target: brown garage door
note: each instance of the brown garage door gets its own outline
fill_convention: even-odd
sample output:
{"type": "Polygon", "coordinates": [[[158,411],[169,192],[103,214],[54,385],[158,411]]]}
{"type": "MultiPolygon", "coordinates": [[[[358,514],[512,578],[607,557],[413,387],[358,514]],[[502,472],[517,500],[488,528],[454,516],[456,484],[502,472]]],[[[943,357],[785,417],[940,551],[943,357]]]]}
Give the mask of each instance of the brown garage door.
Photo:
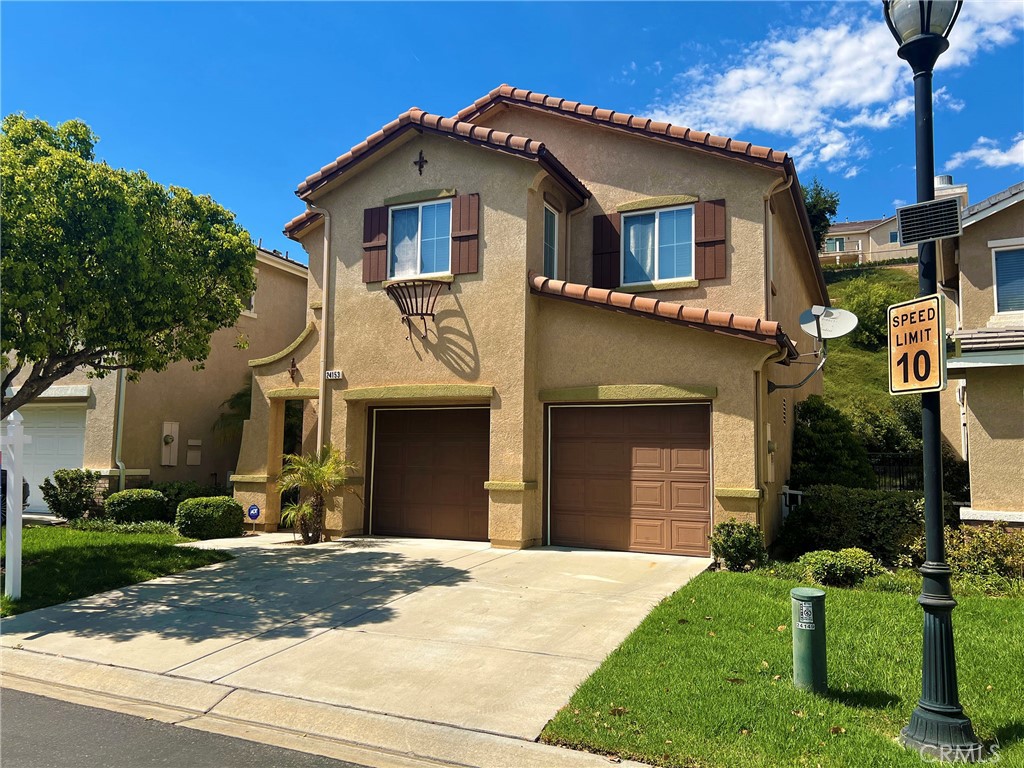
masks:
{"type": "Polygon", "coordinates": [[[380,409],[374,411],[374,448],[372,460],[371,534],[387,535],[478,540],[487,540],[488,493],[484,488],[489,466],[489,409],[380,409]]]}
{"type": "Polygon", "coordinates": [[[710,406],[705,404],[607,407],[553,407],[550,411],[550,540],[554,545],[692,555],[709,555],[711,484],[710,457],[710,406]]]}

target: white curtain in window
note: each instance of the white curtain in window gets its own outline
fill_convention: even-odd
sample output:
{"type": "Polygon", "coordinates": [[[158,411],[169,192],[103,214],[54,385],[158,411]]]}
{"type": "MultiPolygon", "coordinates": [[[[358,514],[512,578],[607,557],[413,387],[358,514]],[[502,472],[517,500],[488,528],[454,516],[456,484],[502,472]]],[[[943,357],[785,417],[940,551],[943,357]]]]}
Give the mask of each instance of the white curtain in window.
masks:
{"type": "Polygon", "coordinates": [[[405,277],[417,274],[419,268],[417,248],[418,208],[394,210],[392,217],[391,248],[391,277],[405,277]]]}
{"type": "Polygon", "coordinates": [[[626,229],[625,238],[626,253],[624,260],[624,283],[646,282],[654,280],[654,240],[655,218],[653,213],[625,218],[625,225],[626,229]]]}

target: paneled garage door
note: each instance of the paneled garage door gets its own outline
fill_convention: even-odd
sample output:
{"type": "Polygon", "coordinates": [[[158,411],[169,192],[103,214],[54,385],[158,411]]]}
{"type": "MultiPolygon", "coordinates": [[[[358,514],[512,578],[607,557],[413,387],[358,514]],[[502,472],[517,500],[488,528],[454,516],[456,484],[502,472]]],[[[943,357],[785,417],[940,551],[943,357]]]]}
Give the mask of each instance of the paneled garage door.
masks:
{"type": "Polygon", "coordinates": [[[24,447],[25,478],[29,484],[30,492],[27,510],[33,512],[47,512],[47,507],[42,497],[39,486],[46,477],[50,477],[55,469],[68,468],[83,468],[86,413],[86,406],[38,406],[23,407],[20,411],[24,419],[23,425],[25,433],[32,440],[24,447]]]}
{"type": "Polygon", "coordinates": [[[564,406],[550,408],[549,502],[550,542],[555,545],[689,555],[708,555],[711,520],[711,495],[710,405],[704,404],[588,407],[564,406]]]}
{"type": "Polygon", "coordinates": [[[489,408],[379,409],[373,411],[374,443],[372,463],[371,534],[473,540],[486,540],[488,532],[488,492],[484,489],[489,467],[489,408]]]}

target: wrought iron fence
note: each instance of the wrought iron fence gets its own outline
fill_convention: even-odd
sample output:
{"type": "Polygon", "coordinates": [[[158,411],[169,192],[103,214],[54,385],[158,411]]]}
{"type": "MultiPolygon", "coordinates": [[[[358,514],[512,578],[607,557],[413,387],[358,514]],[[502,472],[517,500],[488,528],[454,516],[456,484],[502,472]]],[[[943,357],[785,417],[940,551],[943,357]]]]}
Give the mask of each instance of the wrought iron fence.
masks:
{"type": "Polygon", "coordinates": [[[878,488],[882,490],[905,491],[918,491],[923,490],[923,476],[922,457],[918,454],[869,453],[868,457],[878,481],[878,488]]]}

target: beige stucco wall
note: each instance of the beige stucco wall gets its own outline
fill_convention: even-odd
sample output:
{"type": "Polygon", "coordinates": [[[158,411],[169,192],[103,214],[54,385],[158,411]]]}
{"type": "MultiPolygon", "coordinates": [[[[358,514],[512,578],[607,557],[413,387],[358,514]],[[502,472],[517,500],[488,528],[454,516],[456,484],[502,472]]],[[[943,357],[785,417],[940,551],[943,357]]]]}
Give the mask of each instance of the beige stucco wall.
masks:
{"type": "Polygon", "coordinates": [[[971,484],[971,508],[980,511],[1003,511],[1024,512],[1024,483],[1021,478],[1024,465],[1024,367],[973,368],[967,375],[970,480],[971,484]]]}
{"type": "Polygon", "coordinates": [[[1003,313],[996,315],[993,281],[992,249],[988,242],[1024,237],[1024,217],[1019,204],[1000,211],[966,227],[960,239],[960,284],[963,325],[965,329],[983,328],[991,323],[1012,322],[1018,327],[1024,323],[1024,313],[1003,313]]]}
{"type": "Polygon", "coordinates": [[[700,287],[656,292],[659,299],[681,301],[689,305],[762,315],[764,300],[764,215],[763,196],[772,184],[780,179],[780,173],[737,160],[724,159],[701,151],[671,146],[662,141],[625,134],[618,131],[523,109],[511,108],[495,110],[482,118],[482,124],[542,141],[591,191],[594,196],[585,212],[571,217],[570,280],[588,284],[592,281],[593,215],[613,212],[622,204],[651,197],[688,194],[703,200],[726,199],[727,278],[703,281],[700,287]]]}
{"type": "MultiPolygon", "coordinates": [[[[55,382],[55,387],[74,385],[84,385],[89,387],[89,396],[84,399],[64,400],[53,398],[54,391],[50,390],[20,410],[23,414],[35,407],[64,402],[86,408],[86,427],[83,456],[83,468],[105,470],[114,466],[114,430],[118,382],[116,373],[109,373],[102,378],[90,377],[84,369],[76,369],[72,374],[55,382]]],[[[28,371],[23,370],[11,385],[16,389],[27,379],[28,371]]]]}
{"type": "Polygon", "coordinates": [[[174,363],[164,371],[144,373],[138,382],[129,382],[126,393],[122,457],[129,468],[148,468],[152,481],[193,480],[201,483],[226,482],[238,459],[239,439],[226,441],[213,432],[213,425],[222,410],[222,403],[246,384],[249,372],[248,360],[277,352],[295,338],[305,325],[306,277],[262,260],[258,264],[257,287],[253,314],[243,313],[233,327],[217,331],[211,339],[211,351],[203,369],[196,371],[188,361],[174,363]],[[177,467],[161,466],[163,422],[178,422],[177,467]],[[185,465],[189,439],[201,441],[201,463],[195,467],[185,465]],[[248,340],[248,348],[240,349],[235,346],[241,334],[248,340]]]}

